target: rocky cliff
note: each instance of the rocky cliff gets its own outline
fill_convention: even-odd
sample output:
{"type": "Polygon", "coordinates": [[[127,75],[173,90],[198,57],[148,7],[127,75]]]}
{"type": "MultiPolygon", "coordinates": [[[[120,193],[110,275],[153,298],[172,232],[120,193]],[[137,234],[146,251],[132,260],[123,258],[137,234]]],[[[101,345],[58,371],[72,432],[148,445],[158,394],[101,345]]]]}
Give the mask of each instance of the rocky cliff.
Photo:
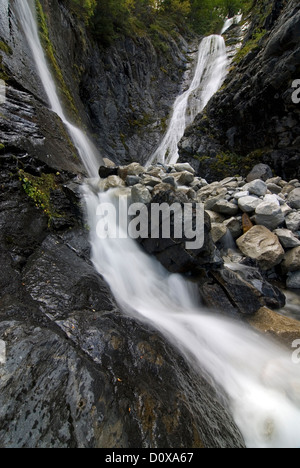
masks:
{"type": "MultiPolygon", "coordinates": [[[[6,102],[0,107],[0,162],[1,168],[0,229],[0,350],[0,447],[6,447],[214,447],[242,447],[244,442],[227,409],[220,404],[215,390],[204,376],[199,376],[157,331],[120,311],[108,287],[91,265],[87,228],[84,223],[77,177],[84,169],[60,119],[50,110],[17,16],[15,1],[4,0],[0,6],[1,52],[1,77],[6,83],[6,102]]],[[[169,50],[168,67],[164,67],[166,55],[145,38],[121,40],[109,49],[103,50],[92,43],[82,24],[77,22],[58,0],[43,0],[39,5],[39,20],[45,48],[63,102],[70,119],[95,132],[94,139],[100,149],[118,161],[134,158],[145,159],[163,131],[165,118],[176,95],[187,60],[184,54],[187,50],[186,42],[180,37],[177,42],[170,38],[165,45],[169,50]]]]}
{"type": "MultiPolygon", "coordinates": [[[[151,155],[163,134],[172,103],[179,92],[184,72],[190,67],[188,42],[178,34],[175,39],[167,34],[154,44],[149,37],[122,38],[108,48],[103,48],[92,40],[82,23],[67,10],[62,2],[55,0],[41,0],[39,21],[41,33],[46,47],[46,54],[51,66],[66,109],[72,121],[87,129],[103,156],[108,156],[118,162],[136,160],[144,161],[151,155]]],[[[16,14],[14,2],[3,1],[1,5],[1,75],[6,78],[8,100],[0,115],[1,141],[8,148],[15,148],[17,152],[28,151],[56,169],[64,169],[78,172],[81,166],[73,146],[60,121],[49,111],[47,101],[16,14]]]]}
{"type": "Polygon", "coordinates": [[[195,122],[187,131],[181,143],[181,161],[189,160],[201,175],[213,180],[221,176],[236,175],[245,175],[257,162],[264,162],[270,165],[276,174],[288,179],[299,177],[299,117],[300,111],[299,104],[293,102],[292,95],[295,91],[292,84],[300,75],[299,63],[300,51],[299,44],[300,22],[300,7],[298,1],[267,0],[257,3],[249,17],[245,18],[244,22],[250,22],[250,27],[241,49],[234,60],[228,77],[223,87],[211,101],[203,114],[199,115],[195,122]]]}

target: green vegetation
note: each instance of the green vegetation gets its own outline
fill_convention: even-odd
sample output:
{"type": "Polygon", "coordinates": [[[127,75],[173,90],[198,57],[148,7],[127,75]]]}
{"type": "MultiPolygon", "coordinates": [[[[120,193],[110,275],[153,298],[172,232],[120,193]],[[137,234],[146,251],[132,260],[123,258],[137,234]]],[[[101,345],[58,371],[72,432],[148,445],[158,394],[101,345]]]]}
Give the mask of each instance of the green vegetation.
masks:
{"type": "Polygon", "coordinates": [[[266,30],[260,30],[262,31],[257,31],[252,35],[252,39],[248,40],[243,47],[239,50],[234,59],[234,63],[238,63],[244,58],[252,51],[258,50],[260,47],[260,42],[267,32],[266,30]]]}
{"type": "Polygon", "coordinates": [[[254,166],[262,161],[265,150],[257,150],[245,156],[234,153],[228,152],[221,152],[214,158],[206,156],[199,156],[195,155],[194,158],[198,160],[203,168],[209,167],[211,172],[215,178],[219,180],[224,177],[231,176],[246,176],[251,170],[254,166]]]}
{"type": "Polygon", "coordinates": [[[161,48],[164,43],[163,39],[166,34],[175,35],[183,30],[192,29],[196,32],[204,35],[219,31],[226,16],[232,16],[240,11],[247,12],[251,7],[254,0],[82,0],[63,0],[71,11],[79,17],[88,25],[91,32],[101,45],[106,46],[110,44],[122,35],[142,36],[148,34],[153,38],[156,46],[161,48]]]}
{"type": "Polygon", "coordinates": [[[49,63],[54,71],[54,75],[60,96],[63,100],[65,104],[66,108],[71,114],[74,118],[78,116],[77,110],[72,96],[67,86],[65,81],[61,70],[57,62],[55,55],[53,46],[49,36],[49,34],[46,17],[44,13],[43,8],[39,0],[35,0],[40,36],[43,48],[46,54],[49,63]]]}
{"type": "Polygon", "coordinates": [[[5,149],[5,145],[1,143],[0,144],[0,151],[3,151],[5,149]]]}
{"type": "Polygon", "coordinates": [[[43,174],[40,178],[27,173],[22,170],[19,170],[19,179],[25,192],[29,198],[31,198],[37,207],[43,210],[48,217],[50,221],[54,217],[59,217],[59,215],[52,210],[50,198],[51,196],[51,191],[57,189],[58,187],[55,181],[55,174],[43,174]]]}
{"type": "Polygon", "coordinates": [[[0,40],[0,50],[6,54],[7,55],[11,55],[12,53],[12,51],[10,47],[2,40],[0,40]]]}

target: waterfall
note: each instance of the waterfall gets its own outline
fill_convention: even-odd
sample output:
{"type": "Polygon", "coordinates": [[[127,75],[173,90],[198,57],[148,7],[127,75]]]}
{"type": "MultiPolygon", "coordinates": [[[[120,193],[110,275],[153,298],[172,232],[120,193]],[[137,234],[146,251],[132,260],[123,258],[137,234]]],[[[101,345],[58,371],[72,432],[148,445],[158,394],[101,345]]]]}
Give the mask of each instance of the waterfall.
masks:
{"type": "Polygon", "coordinates": [[[34,0],[14,0],[15,7],[28,44],[31,50],[37,70],[39,76],[49,102],[52,111],[58,115],[66,127],[71,138],[79,154],[89,176],[97,176],[100,164],[100,157],[96,149],[93,144],[81,129],[72,124],[66,117],[58,96],[54,80],[51,73],[40,41],[34,0]]]}
{"type": "Polygon", "coordinates": [[[223,27],[221,31],[221,35],[222,35],[234,24],[239,24],[241,21],[243,17],[243,15],[241,14],[236,16],[235,16],[231,18],[228,18],[225,22],[223,27]]]}
{"type": "MultiPolygon", "coordinates": [[[[224,38],[220,35],[213,35],[203,39],[199,45],[198,60],[193,80],[188,90],[178,96],[174,104],[172,115],[167,131],[161,143],[148,162],[149,164],[156,162],[172,164],[176,163],[179,157],[178,145],[184,134],[187,127],[192,124],[198,114],[203,111],[209,101],[222,85],[226,77],[229,63],[224,38]]],[[[242,14],[226,21],[222,30],[222,35],[232,24],[241,22],[242,14]]]]}
{"type": "MultiPolygon", "coordinates": [[[[130,314],[153,324],[181,351],[190,364],[209,376],[225,391],[219,396],[224,402],[224,392],[234,418],[244,437],[248,447],[300,447],[300,367],[292,363],[292,354],[249,328],[201,308],[195,287],[181,276],[168,273],[157,260],[146,255],[135,241],[122,235],[117,239],[110,237],[101,240],[97,234],[97,224],[107,222],[96,214],[99,204],[108,203],[118,206],[119,188],[97,194],[94,187],[87,184],[83,187],[90,230],[90,239],[92,250],[92,260],[96,269],[106,280],[121,307],[130,314]]],[[[19,17],[36,63],[37,69],[52,108],[66,125],[89,174],[95,176],[97,168],[97,156],[83,133],[67,121],[61,105],[40,43],[31,0],[15,0],[19,17]]],[[[202,82],[206,85],[201,94],[201,106],[209,99],[209,95],[217,85],[209,80],[221,82],[214,72],[217,64],[223,71],[225,59],[222,37],[213,36],[204,40],[199,57],[199,74],[190,92],[183,99],[185,112],[192,94],[202,82]]],[[[120,229],[126,229],[127,219],[121,220],[120,229]]],[[[193,107],[191,114],[198,112],[193,107]]]]}
{"type": "MultiPolygon", "coordinates": [[[[146,255],[136,241],[124,237],[124,232],[117,238],[100,239],[97,234],[97,224],[107,222],[96,214],[98,205],[105,203],[114,204],[117,210],[120,193],[124,196],[123,189],[113,189],[108,192],[96,194],[87,184],[84,190],[90,230],[90,238],[92,249],[92,260],[96,269],[105,279],[109,285],[121,308],[139,319],[143,319],[152,324],[164,334],[168,340],[175,345],[191,364],[210,377],[225,391],[231,412],[244,437],[247,447],[263,448],[300,447],[300,367],[292,362],[292,350],[290,352],[245,325],[217,315],[202,308],[194,285],[179,275],[168,273],[156,259],[146,255]]],[[[123,219],[117,227],[123,229],[127,221],[123,219]]],[[[220,395],[220,400],[224,401],[224,395],[220,395]]]]}

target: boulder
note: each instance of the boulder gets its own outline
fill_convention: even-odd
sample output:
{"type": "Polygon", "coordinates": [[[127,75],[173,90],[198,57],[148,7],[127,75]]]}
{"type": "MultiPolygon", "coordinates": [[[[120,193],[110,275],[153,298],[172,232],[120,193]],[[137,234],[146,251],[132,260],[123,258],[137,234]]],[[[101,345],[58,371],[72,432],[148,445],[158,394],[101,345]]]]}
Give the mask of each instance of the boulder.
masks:
{"type": "Polygon", "coordinates": [[[244,197],[240,197],[238,200],[238,205],[241,210],[245,213],[252,213],[256,210],[257,206],[261,203],[261,200],[259,198],[252,196],[246,196],[244,197]]]}
{"type": "Polygon", "coordinates": [[[300,322],[291,318],[283,316],[271,310],[266,307],[263,307],[252,317],[247,318],[248,323],[257,330],[271,336],[282,343],[287,345],[291,350],[291,345],[295,339],[299,339],[300,335],[300,322]]]}
{"type": "Polygon", "coordinates": [[[255,195],[259,197],[266,195],[268,189],[266,183],[259,179],[256,179],[249,183],[244,186],[243,190],[249,191],[249,193],[255,195]]]}
{"type": "Polygon", "coordinates": [[[145,168],[138,163],[133,163],[127,166],[119,167],[118,171],[118,175],[125,181],[128,175],[130,175],[139,176],[145,172],[145,168]]]}
{"type": "Polygon", "coordinates": [[[151,202],[152,198],[150,191],[143,185],[142,184],[138,184],[133,187],[131,192],[132,196],[132,203],[140,203],[147,204],[151,202]]]}
{"type": "Polygon", "coordinates": [[[279,186],[273,183],[268,183],[267,186],[268,190],[272,193],[274,194],[278,194],[281,193],[282,188],[279,186]]]}
{"type": "Polygon", "coordinates": [[[191,172],[185,171],[183,172],[178,172],[177,174],[173,174],[173,176],[179,185],[188,185],[194,181],[194,176],[191,172]]]}
{"type": "Polygon", "coordinates": [[[241,220],[234,217],[231,217],[231,218],[225,221],[224,221],[223,225],[229,230],[234,239],[236,239],[240,237],[243,233],[241,220]]]}
{"type": "Polygon", "coordinates": [[[300,270],[289,274],[286,282],[287,288],[292,289],[299,289],[300,291],[300,270]]]}
{"type": "Polygon", "coordinates": [[[251,182],[257,179],[261,179],[261,180],[265,181],[273,177],[273,173],[271,168],[268,165],[264,164],[257,164],[248,175],[247,178],[247,182],[251,182]]]}
{"type": "Polygon", "coordinates": [[[128,187],[131,187],[140,183],[140,179],[141,180],[139,176],[135,176],[129,175],[126,179],[126,183],[128,187]]]}
{"type": "Polygon", "coordinates": [[[286,224],[287,228],[294,232],[298,231],[300,228],[300,211],[296,211],[298,212],[293,212],[288,214],[285,219],[286,224]]]}
{"type": "Polygon", "coordinates": [[[255,226],[237,240],[237,244],[242,253],[246,256],[258,261],[260,267],[264,270],[268,270],[281,263],[285,253],[279,241],[278,237],[265,227],[263,226],[255,226]]]}
{"type": "Polygon", "coordinates": [[[161,183],[161,179],[160,178],[148,175],[145,175],[145,176],[142,180],[143,185],[151,187],[155,187],[157,185],[161,183]]]}
{"type": "Polygon", "coordinates": [[[112,168],[116,167],[116,164],[114,162],[107,158],[103,158],[103,162],[105,167],[109,167],[112,168]]]}
{"type": "Polygon", "coordinates": [[[290,193],[288,197],[288,204],[294,209],[300,209],[300,188],[297,188],[290,192],[290,193]]]}
{"type": "Polygon", "coordinates": [[[250,191],[241,191],[236,193],[235,192],[234,198],[238,200],[241,198],[248,197],[250,195],[249,192],[250,191]]]}
{"type": "Polygon", "coordinates": [[[110,176],[117,176],[118,174],[118,169],[117,167],[113,167],[109,166],[108,167],[104,166],[101,166],[99,170],[99,174],[100,178],[105,179],[110,176]]]}
{"type": "Polygon", "coordinates": [[[218,223],[212,223],[211,230],[213,242],[216,243],[220,241],[227,233],[227,228],[225,225],[218,223]]]}
{"type": "Polygon", "coordinates": [[[108,190],[112,188],[123,187],[125,187],[125,182],[118,176],[117,176],[111,175],[113,176],[109,176],[105,181],[104,188],[104,190],[108,190]]]}
{"type": "Polygon", "coordinates": [[[275,229],[284,222],[285,218],[279,205],[276,203],[262,202],[264,203],[259,204],[255,211],[256,215],[256,224],[264,226],[271,230],[275,229]]]}
{"type": "Polygon", "coordinates": [[[233,216],[237,214],[239,210],[237,205],[228,201],[224,199],[218,199],[214,205],[213,204],[212,210],[218,213],[229,216],[233,216]]]}
{"type": "Polygon", "coordinates": [[[287,229],[278,229],[273,232],[278,236],[278,237],[281,243],[285,249],[291,249],[300,246],[300,241],[293,233],[293,232],[287,229]]]}
{"type": "Polygon", "coordinates": [[[300,270],[300,247],[297,247],[293,249],[286,253],[282,264],[282,269],[284,273],[293,272],[300,270]]]}
{"type": "Polygon", "coordinates": [[[195,171],[189,163],[177,163],[179,164],[175,164],[174,167],[177,172],[185,172],[185,171],[189,172],[194,175],[195,173],[195,171]]]}

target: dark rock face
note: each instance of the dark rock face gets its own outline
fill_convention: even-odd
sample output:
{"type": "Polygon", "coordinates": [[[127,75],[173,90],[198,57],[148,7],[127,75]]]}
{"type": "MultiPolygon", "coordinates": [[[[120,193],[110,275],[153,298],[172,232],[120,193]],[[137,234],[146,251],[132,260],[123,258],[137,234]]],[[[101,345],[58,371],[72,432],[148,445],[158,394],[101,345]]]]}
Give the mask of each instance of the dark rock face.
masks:
{"type": "MultiPolygon", "coordinates": [[[[165,239],[162,234],[162,226],[159,227],[160,239],[154,239],[150,236],[146,239],[139,238],[139,241],[148,253],[155,256],[169,272],[178,273],[197,272],[200,268],[214,269],[220,267],[223,263],[218,250],[212,240],[211,233],[211,224],[209,216],[205,212],[204,223],[204,243],[202,247],[194,250],[186,248],[186,243],[192,241],[183,235],[180,239],[174,236],[174,213],[171,213],[171,234],[173,230],[173,233],[169,239],[165,239]]],[[[170,206],[175,203],[179,203],[183,207],[184,203],[188,203],[191,201],[184,195],[179,196],[171,189],[166,191],[161,191],[153,198],[151,203],[162,205],[164,202],[170,206]]],[[[149,214],[149,229],[153,228],[153,219],[151,216],[151,205],[148,206],[149,214]]],[[[196,230],[196,210],[193,210],[193,229],[196,230]]],[[[184,234],[184,225],[182,231],[184,234]]]]}
{"type": "MultiPolygon", "coordinates": [[[[36,171],[36,161],[22,155],[18,156],[0,155],[1,172],[0,215],[0,338],[6,347],[5,363],[0,362],[0,447],[5,448],[70,448],[209,447],[244,447],[244,441],[227,410],[219,403],[219,399],[206,378],[188,366],[178,352],[153,328],[121,312],[115,302],[108,287],[91,265],[88,234],[82,227],[81,218],[74,215],[73,208],[78,210],[78,187],[74,181],[68,182],[68,174],[61,173],[56,179],[61,182],[51,196],[53,208],[58,216],[66,210],[72,213],[70,226],[58,229],[50,223],[48,217],[26,194],[18,175],[19,166],[29,174],[36,171]]],[[[40,162],[41,173],[51,172],[51,168],[40,162]]]]}
{"type": "MultiPolygon", "coordinates": [[[[70,121],[92,131],[93,138],[103,157],[107,156],[119,163],[134,160],[143,162],[151,156],[165,130],[166,121],[173,103],[179,91],[184,73],[190,66],[187,56],[189,49],[186,41],[180,35],[175,41],[171,36],[166,41],[167,52],[153,46],[150,38],[122,39],[107,49],[102,49],[91,41],[83,25],[68,12],[63,3],[55,0],[41,0],[47,20],[50,40],[67,89],[72,94],[73,106],[64,98],[63,105],[70,121]]],[[[0,10],[0,22],[1,36],[9,48],[10,54],[0,51],[1,62],[9,79],[8,100],[0,117],[0,135],[6,146],[15,147],[39,156],[39,158],[58,169],[80,172],[84,172],[75,150],[61,121],[48,109],[47,98],[38,76],[31,52],[23,36],[14,5],[5,0],[0,10]]]]}
{"type": "MultiPolygon", "coordinates": [[[[266,30],[266,35],[239,63],[234,66],[227,79],[224,88],[210,101],[204,116],[200,115],[186,133],[181,143],[181,161],[189,160],[201,175],[213,180],[223,175],[234,175],[244,169],[249,171],[258,161],[269,164],[275,173],[287,179],[299,178],[299,120],[300,108],[292,99],[292,95],[295,90],[292,85],[299,75],[299,60],[300,52],[298,39],[300,31],[300,9],[298,0],[287,2],[279,0],[272,2],[266,1],[260,3],[266,9],[272,6],[272,12],[265,20],[262,29],[266,30]],[[238,163],[235,157],[231,158],[227,154],[238,156],[238,163]]],[[[253,26],[249,34],[253,31],[257,18],[252,17],[253,26]]]]}

